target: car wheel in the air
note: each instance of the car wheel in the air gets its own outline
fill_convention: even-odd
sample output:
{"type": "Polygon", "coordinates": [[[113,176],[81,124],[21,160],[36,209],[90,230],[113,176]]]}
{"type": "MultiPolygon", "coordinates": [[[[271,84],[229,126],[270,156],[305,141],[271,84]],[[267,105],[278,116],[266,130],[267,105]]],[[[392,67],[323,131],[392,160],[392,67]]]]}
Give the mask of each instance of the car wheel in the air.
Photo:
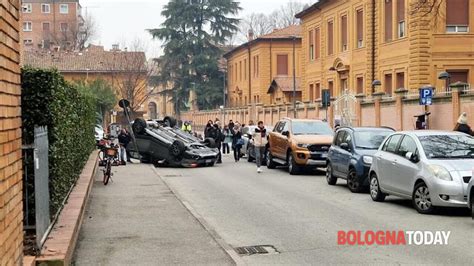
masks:
{"type": "Polygon", "coordinates": [[[326,172],[326,179],[328,184],[331,185],[335,185],[337,182],[337,177],[334,176],[333,171],[332,164],[329,162],[328,161],[326,172]]]}
{"type": "Polygon", "coordinates": [[[138,119],[135,119],[133,125],[132,124],[132,129],[134,133],[134,134],[141,135],[145,133],[145,130],[147,126],[147,124],[145,120],[140,118],[136,118],[138,119]]]}
{"type": "Polygon", "coordinates": [[[370,178],[370,195],[373,201],[382,202],[385,200],[386,194],[381,191],[380,188],[379,182],[376,174],[374,173],[373,172],[370,178]]]}
{"type": "Polygon", "coordinates": [[[172,156],[177,157],[181,155],[185,150],[186,149],[185,145],[182,141],[178,140],[175,140],[171,145],[169,149],[169,151],[172,156]]]}
{"type": "Polygon", "coordinates": [[[171,127],[175,127],[177,123],[176,119],[172,117],[168,116],[167,116],[165,117],[164,117],[163,121],[165,125],[166,126],[171,127]]]}
{"type": "Polygon", "coordinates": [[[431,200],[431,196],[429,190],[427,186],[424,182],[420,182],[415,186],[412,197],[412,202],[415,208],[419,213],[426,214],[430,214],[434,212],[435,210],[435,205],[434,207],[431,200]]]}

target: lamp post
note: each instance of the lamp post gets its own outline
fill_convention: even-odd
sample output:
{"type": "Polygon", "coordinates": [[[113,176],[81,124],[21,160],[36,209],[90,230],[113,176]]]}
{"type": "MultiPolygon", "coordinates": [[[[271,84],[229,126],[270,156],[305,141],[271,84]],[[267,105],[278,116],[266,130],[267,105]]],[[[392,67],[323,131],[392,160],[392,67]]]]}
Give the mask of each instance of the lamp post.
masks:
{"type": "Polygon", "coordinates": [[[293,38],[293,59],[292,57],[293,65],[293,106],[294,118],[297,118],[296,101],[296,68],[295,63],[296,65],[295,54],[295,48],[296,36],[292,36],[293,38]]]}
{"type": "Polygon", "coordinates": [[[379,86],[381,86],[381,81],[379,80],[373,80],[372,85],[372,93],[375,93],[375,88],[379,86]]]}
{"type": "Polygon", "coordinates": [[[447,72],[441,72],[440,74],[439,72],[438,79],[443,80],[445,80],[445,89],[447,93],[449,91],[449,87],[451,82],[451,75],[447,72]]]}

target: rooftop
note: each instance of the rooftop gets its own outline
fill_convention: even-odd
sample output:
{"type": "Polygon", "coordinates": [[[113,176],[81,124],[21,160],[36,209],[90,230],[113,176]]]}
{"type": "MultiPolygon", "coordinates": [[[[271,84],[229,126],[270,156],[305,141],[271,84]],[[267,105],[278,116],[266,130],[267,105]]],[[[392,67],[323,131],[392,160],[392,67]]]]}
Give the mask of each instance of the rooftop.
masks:
{"type": "Polygon", "coordinates": [[[295,17],[300,19],[303,17],[316,10],[321,10],[320,7],[324,4],[330,1],[331,0],[320,0],[315,3],[302,11],[296,14],[295,17]]]}
{"type": "MultiPolygon", "coordinates": [[[[267,93],[273,93],[275,89],[279,88],[284,92],[292,92],[294,83],[293,77],[276,77],[272,82],[269,88],[267,93]]],[[[298,92],[301,92],[300,83],[300,78],[296,77],[298,78],[295,78],[296,84],[295,90],[298,92]]]]}
{"type": "Polygon", "coordinates": [[[105,72],[126,71],[130,71],[132,67],[140,71],[145,71],[147,63],[145,53],[143,52],[132,52],[117,50],[105,51],[102,46],[91,46],[83,52],[68,52],[64,51],[60,52],[44,51],[24,51],[21,56],[21,65],[39,68],[56,68],[61,72],[85,72],[92,73],[96,72],[101,73],[105,72]]]}

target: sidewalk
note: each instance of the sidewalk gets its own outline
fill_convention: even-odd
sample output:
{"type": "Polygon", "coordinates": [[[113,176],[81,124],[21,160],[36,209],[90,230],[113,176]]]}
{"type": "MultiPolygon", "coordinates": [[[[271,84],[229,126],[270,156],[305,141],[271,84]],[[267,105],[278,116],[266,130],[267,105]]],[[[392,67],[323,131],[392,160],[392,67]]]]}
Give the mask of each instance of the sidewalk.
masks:
{"type": "Polygon", "coordinates": [[[101,172],[99,172],[93,187],[73,261],[75,265],[140,265],[199,264],[230,265],[234,264],[232,260],[193,216],[188,211],[154,172],[150,165],[140,164],[126,164],[128,166],[114,167],[113,183],[105,186],[100,182],[101,172]]]}

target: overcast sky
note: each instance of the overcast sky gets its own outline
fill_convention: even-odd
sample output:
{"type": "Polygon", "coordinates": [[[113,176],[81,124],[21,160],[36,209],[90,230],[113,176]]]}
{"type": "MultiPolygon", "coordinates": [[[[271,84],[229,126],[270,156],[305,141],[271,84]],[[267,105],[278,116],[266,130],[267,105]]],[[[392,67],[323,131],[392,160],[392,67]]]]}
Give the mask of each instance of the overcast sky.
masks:
{"type": "MultiPolygon", "coordinates": [[[[163,7],[169,0],[80,0],[83,10],[84,15],[87,13],[93,16],[98,26],[98,33],[96,39],[93,43],[103,45],[106,49],[110,49],[113,43],[129,44],[136,39],[139,39],[146,44],[147,53],[149,57],[160,55],[160,42],[151,40],[151,36],[144,30],[150,28],[157,28],[165,19],[160,15],[163,7]]],[[[239,0],[243,9],[239,17],[243,17],[247,14],[254,12],[258,12],[269,13],[290,0],[239,0]]],[[[303,0],[296,0],[294,1],[305,3],[311,3],[317,1],[303,0]]]]}

